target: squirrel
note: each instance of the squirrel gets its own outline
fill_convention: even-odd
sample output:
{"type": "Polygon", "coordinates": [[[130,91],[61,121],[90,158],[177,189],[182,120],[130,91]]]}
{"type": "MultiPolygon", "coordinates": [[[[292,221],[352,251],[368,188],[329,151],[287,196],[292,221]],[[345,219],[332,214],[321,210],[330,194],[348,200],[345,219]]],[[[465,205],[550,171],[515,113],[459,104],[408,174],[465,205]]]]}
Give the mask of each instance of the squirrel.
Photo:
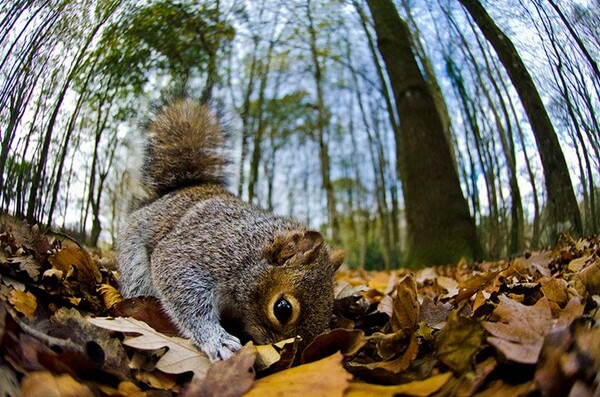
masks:
{"type": "Polygon", "coordinates": [[[117,243],[117,259],[120,275],[120,289],[123,297],[154,296],[161,301],[166,312],[183,334],[188,337],[213,360],[226,359],[242,346],[240,342],[250,340],[258,344],[267,344],[300,335],[303,346],[328,328],[332,310],[334,294],[334,274],[343,262],[343,251],[330,249],[320,233],[291,218],[275,215],[242,200],[227,190],[224,170],[229,161],[224,153],[226,135],[221,124],[208,105],[185,98],[176,100],[158,109],[153,119],[147,123],[146,130],[149,136],[141,172],[141,182],[151,193],[150,199],[141,202],[122,222],[117,243]]]}

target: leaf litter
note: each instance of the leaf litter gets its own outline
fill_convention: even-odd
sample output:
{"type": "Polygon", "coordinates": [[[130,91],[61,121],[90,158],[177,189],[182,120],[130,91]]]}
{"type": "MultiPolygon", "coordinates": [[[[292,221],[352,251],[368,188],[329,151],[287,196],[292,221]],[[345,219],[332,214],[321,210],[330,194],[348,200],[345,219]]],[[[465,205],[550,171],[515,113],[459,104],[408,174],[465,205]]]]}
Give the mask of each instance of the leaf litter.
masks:
{"type": "Polygon", "coordinates": [[[0,228],[0,396],[30,395],[97,396],[237,396],[246,395],[397,396],[450,396],[541,395],[600,396],[600,236],[576,240],[564,236],[552,250],[529,253],[510,260],[432,267],[415,271],[404,269],[389,272],[339,271],[330,332],[319,336],[301,352],[298,338],[263,346],[246,345],[229,360],[213,363],[187,339],[181,337],[154,297],[123,299],[118,292],[113,252],[90,251],[70,240],[14,222],[0,228]]]}

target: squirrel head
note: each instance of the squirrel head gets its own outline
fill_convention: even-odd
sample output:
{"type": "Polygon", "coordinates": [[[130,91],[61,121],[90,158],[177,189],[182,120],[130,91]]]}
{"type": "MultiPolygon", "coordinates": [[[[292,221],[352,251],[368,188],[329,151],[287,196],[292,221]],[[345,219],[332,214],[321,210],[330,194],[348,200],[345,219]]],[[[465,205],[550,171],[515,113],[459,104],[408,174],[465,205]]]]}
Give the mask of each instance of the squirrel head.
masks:
{"type": "Polygon", "coordinates": [[[339,250],[330,251],[319,232],[313,231],[282,232],[263,250],[263,260],[267,262],[266,270],[256,286],[254,299],[251,299],[245,318],[244,331],[251,339],[260,344],[270,343],[300,335],[304,344],[309,342],[328,328],[333,304],[334,274],[343,262],[343,252],[339,250]]]}

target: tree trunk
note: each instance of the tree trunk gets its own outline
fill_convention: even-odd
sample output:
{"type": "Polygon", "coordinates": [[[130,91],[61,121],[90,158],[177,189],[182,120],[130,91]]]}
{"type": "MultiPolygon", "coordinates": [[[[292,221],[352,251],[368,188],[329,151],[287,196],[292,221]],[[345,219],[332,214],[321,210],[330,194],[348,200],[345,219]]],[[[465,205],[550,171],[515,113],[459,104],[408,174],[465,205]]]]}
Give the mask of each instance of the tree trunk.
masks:
{"type": "Polygon", "coordinates": [[[401,122],[400,133],[402,149],[402,157],[398,159],[403,170],[401,174],[405,201],[408,232],[408,262],[414,265],[426,265],[457,262],[462,256],[472,259],[481,257],[481,250],[474,223],[461,190],[457,171],[454,165],[442,122],[435,101],[415,59],[406,25],[400,18],[391,0],[368,0],[378,39],[379,50],[385,62],[401,122]]]}
{"type": "Polygon", "coordinates": [[[48,122],[39,159],[39,163],[33,175],[32,180],[30,194],[28,201],[26,219],[31,224],[35,223],[36,219],[35,213],[37,209],[39,189],[42,182],[45,171],[51,140],[56,121],[63,102],[66,96],[67,91],[75,77],[91,43],[98,32],[117,7],[111,6],[106,12],[98,24],[93,28],[80,49],[58,95],[54,108],[48,122]]]}
{"type": "Polygon", "coordinates": [[[547,204],[550,216],[549,229],[551,238],[555,239],[561,231],[567,231],[579,236],[582,231],[582,223],[565,158],[553,126],[531,76],[527,70],[515,47],[507,36],[499,29],[478,0],[459,0],[472,17],[488,41],[494,48],[520,98],[530,123],[538,148],[544,172],[548,200],[547,204]]]}
{"type": "Polygon", "coordinates": [[[307,16],[309,23],[310,48],[311,58],[314,67],[313,74],[316,91],[317,123],[317,138],[319,147],[321,166],[322,185],[326,195],[327,211],[329,227],[331,232],[331,238],[334,243],[339,242],[339,225],[335,197],[330,175],[330,159],[328,143],[325,136],[328,123],[328,116],[324,101],[322,67],[319,58],[319,52],[317,46],[317,33],[313,21],[311,6],[310,2],[306,2],[306,6],[307,16]]]}

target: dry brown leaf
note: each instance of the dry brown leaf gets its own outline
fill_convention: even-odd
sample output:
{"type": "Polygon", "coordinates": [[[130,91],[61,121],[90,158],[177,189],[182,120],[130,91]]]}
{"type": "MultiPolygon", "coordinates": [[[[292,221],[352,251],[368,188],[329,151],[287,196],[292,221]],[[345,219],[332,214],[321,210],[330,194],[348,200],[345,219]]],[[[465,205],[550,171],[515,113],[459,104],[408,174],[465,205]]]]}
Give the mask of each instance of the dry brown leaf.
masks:
{"type": "Polygon", "coordinates": [[[425,296],[420,306],[419,321],[424,321],[428,325],[432,327],[437,329],[441,329],[446,322],[449,314],[453,307],[450,303],[447,302],[443,303],[439,301],[435,302],[431,297],[425,296]]]}
{"type": "Polygon", "coordinates": [[[492,336],[488,338],[488,342],[494,346],[508,358],[513,361],[528,364],[536,364],[543,342],[543,337],[554,329],[567,326],[576,318],[583,314],[583,306],[577,298],[572,298],[561,312],[557,319],[553,319],[550,303],[545,297],[539,300],[532,306],[527,306],[526,306],[503,295],[499,296],[500,303],[493,312],[493,316],[496,322],[486,322],[482,325],[492,336]]]}
{"type": "Polygon", "coordinates": [[[541,285],[541,289],[543,293],[549,301],[554,302],[561,306],[567,302],[568,298],[566,291],[568,286],[567,281],[561,278],[551,277],[544,277],[539,280],[541,285]]]}
{"type": "Polygon", "coordinates": [[[9,302],[13,305],[16,310],[26,316],[29,320],[33,320],[36,308],[37,308],[37,301],[35,296],[29,292],[24,292],[17,290],[12,290],[8,298],[9,302]]]}
{"type": "Polygon", "coordinates": [[[28,277],[35,281],[38,277],[40,273],[40,267],[39,262],[35,260],[34,256],[23,256],[21,257],[13,257],[8,259],[8,263],[13,267],[16,272],[26,273],[28,277]]]}
{"type": "Polygon", "coordinates": [[[420,311],[419,303],[417,299],[417,287],[414,274],[411,273],[400,282],[397,286],[397,294],[393,303],[393,313],[390,322],[394,332],[401,330],[407,333],[415,330],[420,311]]]}
{"type": "Polygon", "coordinates": [[[581,280],[586,287],[587,291],[590,295],[600,295],[600,258],[596,257],[594,261],[589,265],[580,270],[577,275],[581,280]]]}
{"type": "Polygon", "coordinates": [[[67,374],[60,375],[56,376],[46,371],[32,372],[27,374],[22,381],[21,386],[21,392],[23,396],[32,397],[45,397],[50,396],[73,397],[94,397],[94,393],[90,390],[88,386],[81,384],[67,374]]]}
{"type": "Polygon", "coordinates": [[[458,287],[459,283],[455,280],[452,278],[443,276],[439,276],[436,280],[437,285],[445,289],[446,293],[441,296],[442,297],[446,298],[447,297],[452,297],[459,293],[458,287]]]}
{"type": "Polygon", "coordinates": [[[495,272],[490,272],[482,274],[477,274],[467,279],[459,284],[458,289],[459,291],[455,298],[456,304],[464,300],[469,298],[477,292],[483,289],[487,284],[496,279],[496,278],[502,271],[497,271],[495,272]]]}
{"type": "Polygon", "coordinates": [[[349,387],[344,395],[346,397],[393,397],[399,395],[415,397],[426,397],[432,395],[441,389],[452,377],[452,372],[445,373],[433,376],[427,379],[394,386],[386,386],[355,382],[351,382],[349,387]]]}
{"type": "Polygon", "coordinates": [[[352,376],[343,368],[342,361],[343,357],[341,353],[336,354],[318,361],[285,370],[258,380],[254,384],[253,388],[244,396],[249,397],[261,397],[265,396],[274,397],[279,396],[284,397],[302,397],[310,395],[315,395],[327,397],[340,397],[344,395],[344,391],[347,387],[348,383],[352,376]]]}
{"type": "Polygon", "coordinates": [[[476,365],[474,372],[465,373],[459,380],[456,387],[454,389],[454,396],[471,396],[475,394],[485,382],[487,377],[497,368],[497,362],[492,356],[482,362],[476,365]]]}
{"type": "Polygon", "coordinates": [[[478,291],[473,302],[473,309],[472,307],[473,312],[474,312],[481,307],[487,302],[487,300],[484,295],[482,291],[478,291]]]}
{"type": "MultiPolygon", "coordinates": [[[[290,338],[273,344],[265,345],[256,345],[255,348],[256,353],[255,368],[259,371],[270,367],[274,364],[279,362],[282,358],[282,352],[284,353],[289,349],[291,349],[294,357],[300,340],[299,336],[298,338],[290,338]]],[[[291,367],[291,362],[289,364],[291,367]]]]}
{"type": "Polygon", "coordinates": [[[253,344],[249,343],[227,360],[214,362],[210,367],[205,378],[201,379],[194,377],[190,383],[181,393],[181,397],[208,396],[231,397],[236,397],[241,396],[251,388],[255,377],[253,366],[256,354],[253,344]]]}
{"type": "Polygon", "coordinates": [[[398,356],[404,349],[406,345],[407,335],[402,331],[398,331],[392,334],[375,333],[368,338],[371,342],[375,342],[376,349],[379,357],[386,361],[398,356]]]}
{"type": "Polygon", "coordinates": [[[475,355],[482,347],[482,343],[484,339],[484,332],[479,322],[471,318],[461,317],[456,310],[450,313],[448,320],[445,326],[438,334],[436,340],[436,349],[438,357],[441,361],[453,370],[460,374],[464,373],[472,369],[475,355]]]}
{"type": "Polygon", "coordinates": [[[106,312],[112,317],[130,317],[142,321],[150,326],[156,331],[169,336],[181,336],[179,330],[166,313],[162,306],[162,304],[158,298],[150,296],[142,296],[138,297],[125,299],[112,305],[106,312]]]}
{"type": "Polygon", "coordinates": [[[360,330],[335,329],[318,336],[308,345],[302,353],[300,363],[306,363],[313,362],[330,355],[338,351],[345,355],[354,355],[366,342],[364,332],[360,330]]]}
{"type": "Polygon", "coordinates": [[[178,337],[170,337],[156,331],[145,323],[141,321],[130,318],[93,318],[87,319],[94,325],[110,330],[122,332],[126,334],[138,334],[141,336],[127,337],[122,344],[142,350],[155,350],[167,347],[169,348],[165,354],[161,356],[159,360],[156,364],[156,368],[166,373],[177,374],[189,371],[193,371],[196,376],[200,377],[204,377],[210,365],[210,361],[206,355],[195,347],[191,340],[178,337]]]}
{"type": "Polygon", "coordinates": [[[53,267],[60,270],[65,274],[70,274],[72,268],[77,269],[77,280],[81,283],[91,292],[95,292],[96,286],[103,280],[97,265],[86,250],[75,246],[67,246],[51,257],[50,258],[50,262],[53,267]]]}

